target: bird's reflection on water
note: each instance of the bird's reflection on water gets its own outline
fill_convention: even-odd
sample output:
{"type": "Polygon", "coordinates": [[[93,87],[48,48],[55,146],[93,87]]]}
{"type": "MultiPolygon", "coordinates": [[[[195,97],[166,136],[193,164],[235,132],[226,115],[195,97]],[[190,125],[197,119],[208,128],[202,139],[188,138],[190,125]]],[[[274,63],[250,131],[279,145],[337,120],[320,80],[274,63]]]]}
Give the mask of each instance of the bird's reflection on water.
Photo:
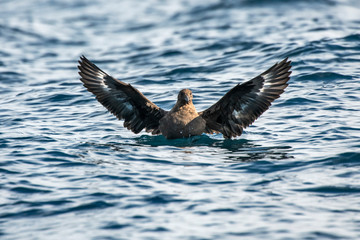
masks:
{"type": "MultiPolygon", "coordinates": [[[[135,140],[139,145],[149,145],[153,147],[164,146],[172,146],[182,148],[189,150],[189,148],[200,147],[204,146],[218,148],[226,151],[220,153],[226,155],[226,159],[232,161],[255,161],[263,159],[267,159],[282,160],[286,159],[293,158],[290,153],[293,149],[289,146],[279,146],[265,147],[254,143],[253,141],[245,139],[216,139],[204,134],[205,135],[190,137],[191,138],[181,139],[168,140],[161,136],[151,136],[145,135],[141,136],[135,140]]],[[[192,151],[186,151],[190,153],[192,151]]]]}
{"type": "MultiPolygon", "coordinates": [[[[127,139],[126,141],[117,141],[119,142],[112,141],[104,144],[87,142],[85,145],[105,149],[110,149],[115,152],[129,155],[133,151],[128,147],[145,148],[150,147],[153,152],[153,148],[162,147],[166,147],[178,149],[182,149],[185,153],[192,154],[198,154],[204,151],[203,147],[207,147],[206,152],[212,152],[212,157],[215,159],[220,159],[231,162],[247,162],[263,160],[284,160],[294,158],[291,154],[293,148],[289,146],[263,146],[246,139],[217,139],[212,136],[206,135],[196,136],[189,138],[169,140],[160,135],[158,136],[143,135],[136,138],[127,139]]],[[[158,151],[164,151],[164,149],[158,151]]]]}

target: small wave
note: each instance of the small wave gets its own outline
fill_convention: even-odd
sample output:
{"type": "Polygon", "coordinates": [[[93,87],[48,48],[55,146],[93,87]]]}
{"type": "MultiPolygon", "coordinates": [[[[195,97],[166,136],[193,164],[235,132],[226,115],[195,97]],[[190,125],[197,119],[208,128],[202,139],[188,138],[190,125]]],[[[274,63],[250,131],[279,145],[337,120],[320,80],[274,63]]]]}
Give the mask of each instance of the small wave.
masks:
{"type": "Polygon", "coordinates": [[[4,72],[0,72],[0,82],[2,83],[9,84],[18,83],[22,83],[26,80],[26,76],[20,73],[12,71],[2,71],[4,72]]]}
{"type": "Polygon", "coordinates": [[[316,48],[318,47],[314,46],[315,45],[310,43],[303,46],[297,47],[296,48],[289,51],[285,54],[290,58],[294,58],[302,55],[306,55],[315,54],[320,52],[323,51],[321,48],[316,48]]]}
{"type": "Polygon", "coordinates": [[[147,196],[142,200],[150,204],[167,204],[175,202],[185,202],[186,200],[176,198],[175,195],[163,194],[152,194],[154,195],[147,196]]]}
{"type": "Polygon", "coordinates": [[[218,208],[210,210],[210,212],[215,213],[236,213],[237,211],[236,209],[232,208],[218,208]]]}
{"type": "MultiPolygon", "coordinates": [[[[104,201],[96,201],[92,202],[86,203],[73,207],[71,207],[55,210],[43,210],[46,208],[33,208],[21,211],[11,212],[5,212],[0,214],[0,219],[3,218],[14,218],[41,217],[59,215],[69,213],[80,212],[78,211],[98,210],[107,208],[115,206],[113,205],[115,204],[111,204],[104,201]]],[[[59,205],[68,204],[69,202],[65,200],[66,201],[61,201],[56,203],[57,207],[59,205]]],[[[49,204],[49,202],[42,202],[42,205],[36,204],[38,207],[42,207],[49,204]]]]}
{"type": "Polygon", "coordinates": [[[198,51],[204,51],[221,50],[229,48],[234,49],[236,49],[236,53],[240,52],[238,51],[243,51],[255,49],[261,49],[266,52],[272,50],[268,48],[274,48],[275,46],[270,44],[266,44],[256,41],[239,41],[238,39],[224,40],[223,39],[218,41],[206,44],[193,50],[198,51]]]}
{"type": "Polygon", "coordinates": [[[324,162],[329,164],[332,165],[336,164],[337,165],[353,166],[357,166],[360,165],[360,160],[359,162],[360,157],[360,153],[356,152],[346,152],[342,153],[337,155],[338,156],[328,158],[323,160],[324,162]]]}
{"type": "Polygon", "coordinates": [[[34,194],[43,193],[41,194],[47,193],[51,193],[52,191],[39,188],[22,187],[13,187],[15,188],[11,188],[11,191],[18,193],[27,194],[34,194]]]}
{"type": "Polygon", "coordinates": [[[136,85],[143,86],[154,84],[158,84],[158,81],[156,80],[146,79],[143,79],[135,81],[136,85]]]}
{"type": "Polygon", "coordinates": [[[345,37],[344,36],[344,40],[351,42],[354,42],[359,43],[360,39],[360,34],[353,34],[349,35],[345,37]]]}
{"type": "Polygon", "coordinates": [[[352,186],[320,186],[318,187],[308,188],[294,189],[294,191],[303,192],[312,192],[322,194],[337,194],[335,195],[342,194],[340,195],[344,194],[346,195],[349,194],[356,194],[360,193],[360,188],[352,186]]]}
{"type": "MultiPolygon", "coordinates": [[[[22,211],[12,212],[7,212],[0,214],[0,219],[3,218],[14,218],[41,217],[59,215],[69,213],[75,213],[73,212],[92,210],[103,209],[114,206],[114,204],[111,204],[104,201],[93,201],[95,202],[86,203],[78,205],[79,206],[65,208],[56,210],[43,210],[46,208],[33,208],[22,211]]],[[[56,203],[56,207],[57,206],[65,204],[68,204],[69,202],[65,200],[66,201],[61,201],[56,203]]],[[[40,204],[36,204],[36,206],[40,207],[44,207],[44,206],[49,204],[49,202],[43,202],[40,204]]],[[[55,203],[50,201],[51,205],[55,203]]]]}
{"type": "Polygon", "coordinates": [[[131,26],[127,27],[126,31],[132,32],[135,31],[140,31],[149,29],[154,27],[156,25],[154,24],[136,24],[132,23],[131,26]]]}
{"type": "MultiPolygon", "coordinates": [[[[311,105],[323,103],[320,101],[318,101],[313,99],[298,97],[294,97],[296,98],[291,98],[284,101],[283,103],[277,105],[280,106],[298,105],[299,105],[303,106],[307,104],[311,105]]],[[[294,116],[290,116],[288,117],[292,117],[294,116]]]]}
{"type": "Polygon", "coordinates": [[[102,229],[109,230],[115,230],[122,229],[124,228],[134,226],[131,224],[123,224],[113,221],[111,222],[109,222],[105,224],[102,228],[102,229]]]}
{"type": "Polygon", "coordinates": [[[174,69],[167,72],[166,75],[186,75],[196,73],[206,73],[223,71],[226,68],[217,66],[207,67],[201,66],[199,67],[179,67],[174,69]]]}
{"type": "Polygon", "coordinates": [[[299,77],[297,77],[297,81],[321,81],[326,82],[339,80],[343,80],[352,79],[353,77],[349,75],[343,75],[338,73],[330,72],[316,72],[318,73],[305,74],[299,77]]]}
{"type": "Polygon", "coordinates": [[[94,201],[92,202],[81,204],[77,206],[63,210],[58,212],[54,212],[54,214],[64,213],[80,211],[84,211],[98,209],[103,209],[115,206],[115,204],[106,202],[107,201],[94,201]]]}
{"type": "Polygon", "coordinates": [[[171,57],[178,56],[184,54],[182,51],[176,50],[167,50],[165,51],[158,56],[161,57],[171,57]]]}
{"type": "Polygon", "coordinates": [[[8,218],[12,219],[17,218],[40,217],[44,216],[45,211],[44,211],[41,209],[35,208],[37,209],[29,209],[21,211],[13,212],[4,212],[0,214],[0,219],[4,218],[4,219],[8,218]]]}
{"type": "Polygon", "coordinates": [[[165,227],[156,227],[154,228],[148,228],[141,231],[144,232],[168,232],[171,230],[165,227]]]}
{"type": "Polygon", "coordinates": [[[78,95],[70,94],[55,94],[53,95],[48,97],[46,101],[51,103],[52,102],[56,103],[57,102],[62,102],[66,101],[71,100],[78,97],[78,95]]]}
{"type": "Polygon", "coordinates": [[[12,174],[10,175],[16,174],[20,174],[21,172],[9,170],[4,168],[0,168],[0,173],[5,174],[12,174]]]}
{"type": "Polygon", "coordinates": [[[264,186],[269,185],[274,182],[280,181],[283,179],[280,177],[276,177],[272,179],[263,179],[259,181],[252,183],[251,186],[264,186]]]}

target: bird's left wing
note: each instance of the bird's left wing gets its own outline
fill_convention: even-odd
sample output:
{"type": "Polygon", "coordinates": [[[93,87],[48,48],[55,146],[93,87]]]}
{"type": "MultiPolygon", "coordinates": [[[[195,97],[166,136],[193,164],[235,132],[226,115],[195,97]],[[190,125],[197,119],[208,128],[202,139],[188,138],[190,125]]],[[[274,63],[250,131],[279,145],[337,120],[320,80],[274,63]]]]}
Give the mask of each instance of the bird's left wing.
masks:
{"type": "Polygon", "coordinates": [[[166,111],[160,108],[149,100],[139,91],[130,85],[110,76],[95,65],[82,55],[79,62],[80,79],[85,87],[96,96],[96,99],[113,114],[120,120],[124,120],[124,127],[136,133],[138,133],[145,128],[146,131],[155,134],[160,134],[159,125],[159,121],[166,113],[166,111]]]}
{"type": "Polygon", "coordinates": [[[279,63],[277,63],[266,71],[258,76],[242,84],[239,84],[233,88],[227,93],[216,103],[206,110],[199,113],[205,120],[208,129],[217,132],[221,132],[225,138],[229,138],[239,136],[242,134],[243,129],[251,124],[264,112],[270,107],[272,101],[280,97],[280,95],[288,85],[287,83],[290,75],[291,62],[285,59],[279,63]]]}

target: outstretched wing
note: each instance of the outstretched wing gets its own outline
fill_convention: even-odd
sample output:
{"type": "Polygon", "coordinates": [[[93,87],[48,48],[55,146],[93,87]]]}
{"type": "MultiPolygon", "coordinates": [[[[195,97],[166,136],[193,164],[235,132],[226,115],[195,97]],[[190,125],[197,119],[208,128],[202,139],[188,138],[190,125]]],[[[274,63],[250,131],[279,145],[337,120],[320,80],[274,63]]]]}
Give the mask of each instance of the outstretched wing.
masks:
{"type": "Polygon", "coordinates": [[[145,97],[140,91],[128,84],[114,78],[110,76],[100,69],[86,58],[82,56],[79,61],[80,79],[85,87],[96,96],[96,99],[120,120],[124,120],[124,127],[136,133],[138,133],[145,128],[146,131],[155,134],[160,134],[159,125],[159,121],[167,112],[157,106],[145,97]]]}
{"type": "Polygon", "coordinates": [[[288,85],[287,83],[290,78],[291,71],[289,71],[291,67],[291,62],[287,58],[276,64],[263,73],[247,82],[238,85],[233,88],[227,93],[216,103],[206,110],[199,113],[205,120],[208,128],[214,131],[222,133],[225,138],[229,138],[239,136],[242,134],[243,129],[251,124],[264,112],[270,107],[271,103],[280,96],[280,95],[288,85]]]}

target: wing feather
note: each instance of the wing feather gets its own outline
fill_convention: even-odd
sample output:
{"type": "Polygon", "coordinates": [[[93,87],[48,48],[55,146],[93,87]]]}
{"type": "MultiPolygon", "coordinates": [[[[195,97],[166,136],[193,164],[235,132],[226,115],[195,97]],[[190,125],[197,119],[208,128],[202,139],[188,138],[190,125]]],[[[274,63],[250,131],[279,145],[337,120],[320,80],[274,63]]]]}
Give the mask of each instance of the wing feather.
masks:
{"type": "Polygon", "coordinates": [[[264,112],[270,107],[272,102],[280,96],[288,85],[287,83],[290,78],[291,71],[289,71],[291,67],[291,62],[287,58],[282,61],[274,65],[266,71],[258,76],[244,83],[237,85],[227,93],[216,103],[209,108],[199,113],[205,120],[207,125],[207,128],[215,132],[221,132],[225,138],[229,138],[239,136],[242,134],[243,129],[247,127],[251,124],[264,112]]]}
{"type": "Polygon", "coordinates": [[[150,132],[153,134],[160,134],[159,125],[159,121],[167,112],[160,108],[145,97],[140,91],[128,84],[114,78],[108,75],[85,57],[83,56],[79,60],[80,79],[85,87],[96,96],[96,99],[113,114],[120,120],[124,120],[124,127],[136,133],[140,133],[145,127],[145,131],[150,132]]]}

